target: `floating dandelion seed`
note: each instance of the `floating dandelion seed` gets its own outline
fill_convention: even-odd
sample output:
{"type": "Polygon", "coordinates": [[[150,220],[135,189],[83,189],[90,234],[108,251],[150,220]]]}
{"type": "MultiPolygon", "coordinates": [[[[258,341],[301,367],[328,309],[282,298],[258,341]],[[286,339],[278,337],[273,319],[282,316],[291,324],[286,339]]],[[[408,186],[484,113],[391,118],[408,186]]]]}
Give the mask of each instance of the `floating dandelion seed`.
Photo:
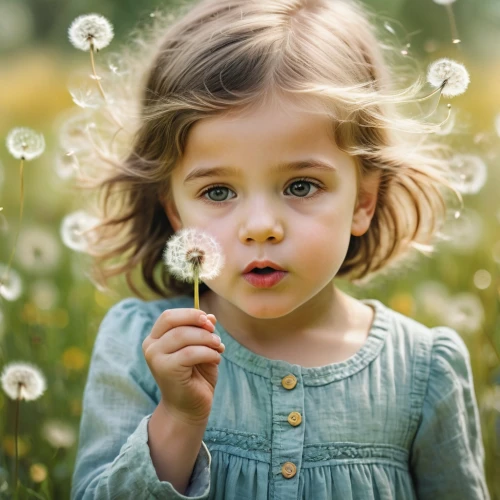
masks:
{"type": "Polygon", "coordinates": [[[38,157],[45,151],[45,142],[43,134],[37,132],[27,127],[18,127],[11,130],[8,134],[6,140],[6,145],[9,153],[17,159],[29,161],[38,157]]]}
{"type": "Polygon", "coordinates": [[[202,231],[194,228],[185,228],[173,235],[168,241],[163,254],[164,262],[174,276],[183,281],[194,282],[195,286],[195,308],[199,309],[198,286],[198,280],[209,280],[218,276],[224,264],[224,257],[218,243],[213,237],[202,231]]]}
{"type": "Polygon", "coordinates": [[[455,0],[434,0],[435,3],[446,7],[448,17],[452,34],[452,44],[459,44],[461,41],[459,37],[456,23],[455,18],[451,4],[455,2],[455,0]]]}
{"type": "Polygon", "coordinates": [[[428,68],[427,76],[427,80],[431,85],[437,89],[432,95],[439,90],[444,97],[453,97],[464,93],[468,86],[470,81],[470,78],[465,66],[453,60],[446,58],[442,58],[430,64],[428,68]]]}
{"type": "Polygon", "coordinates": [[[72,45],[79,50],[86,51],[100,50],[109,45],[114,36],[112,24],[103,16],[96,14],[80,15],[73,21],[68,30],[69,39],[72,45]]]}
{"type": "Polygon", "coordinates": [[[82,210],[69,213],[62,221],[60,231],[61,238],[64,244],[71,249],[80,252],[86,252],[88,248],[90,238],[91,238],[90,230],[99,223],[99,219],[82,210]]]}
{"type": "Polygon", "coordinates": [[[15,446],[15,460],[14,487],[16,490],[16,497],[17,499],[18,479],[18,461],[19,422],[20,400],[30,401],[38,399],[44,392],[46,388],[46,383],[45,378],[39,369],[32,364],[21,362],[13,362],[5,366],[2,372],[1,379],[2,388],[9,397],[16,401],[15,422],[15,434],[14,438],[15,446]]]}

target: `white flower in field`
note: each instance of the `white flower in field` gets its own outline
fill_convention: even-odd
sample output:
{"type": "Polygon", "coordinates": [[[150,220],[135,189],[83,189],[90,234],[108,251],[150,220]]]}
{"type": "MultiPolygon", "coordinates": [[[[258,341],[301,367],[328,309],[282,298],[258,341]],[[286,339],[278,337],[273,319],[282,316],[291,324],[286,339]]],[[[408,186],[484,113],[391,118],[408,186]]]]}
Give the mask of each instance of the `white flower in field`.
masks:
{"type": "Polygon", "coordinates": [[[56,285],[52,281],[40,279],[32,283],[29,289],[30,297],[32,301],[39,309],[46,310],[52,309],[57,303],[59,299],[59,291],[56,285]]]}
{"type": "Polygon", "coordinates": [[[22,292],[22,283],[21,279],[19,275],[16,271],[11,268],[7,271],[7,266],[3,264],[0,264],[0,296],[9,301],[13,301],[18,299],[22,292]]]}
{"type": "Polygon", "coordinates": [[[488,173],[486,164],[479,156],[470,154],[456,154],[451,161],[451,166],[456,178],[453,182],[455,188],[463,194],[476,194],[482,189],[486,182],[488,173]]]}
{"type": "Polygon", "coordinates": [[[463,334],[472,334],[477,332],[481,327],[485,317],[484,308],[481,301],[477,296],[467,292],[463,292],[450,298],[445,313],[446,321],[447,325],[463,334]]]}
{"type": "Polygon", "coordinates": [[[18,243],[18,250],[16,256],[18,263],[26,270],[41,273],[49,272],[56,268],[60,261],[61,249],[60,245],[56,237],[52,233],[41,227],[28,227],[20,231],[18,243]]]}
{"type": "Polygon", "coordinates": [[[451,4],[455,2],[455,0],[434,0],[435,3],[440,5],[444,5],[451,4]]]}
{"type": "Polygon", "coordinates": [[[47,420],[42,427],[42,435],[49,443],[49,444],[55,448],[70,448],[76,442],[76,433],[72,426],[62,421],[56,420],[47,420]]]}
{"type": "Polygon", "coordinates": [[[201,280],[209,280],[218,276],[224,264],[224,258],[219,244],[213,237],[198,229],[194,228],[184,228],[173,235],[168,241],[163,254],[164,261],[172,274],[180,280],[191,282],[195,281],[195,269],[198,268],[198,275],[201,280]]]}
{"type": "Polygon", "coordinates": [[[31,364],[22,362],[12,362],[4,367],[1,377],[2,388],[9,397],[15,400],[19,398],[26,400],[36,400],[42,395],[46,388],[46,383],[45,378],[39,369],[31,364]]]}
{"type": "Polygon", "coordinates": [[[9,152],[15,158],[29,161],[38,157],[45,151],[45,140],[43,134],[38,133],[31,129],[26,127],[18,127],[11,130],[7,136],[6,141],[6,145],[9,152]]]}
{"type": "Polygon", "coordinates": [[[82,210],[78,210],[67,215],[63,220],[61,224],[60,232],[63,243],[72,250],[83,252],[87,250],[89,242],[92,237],[91,230],[99,223],[99,219],[82,210]]]}
{"type": "Polygon", "coordinates": [[[70,26],[68,32],[69,39],[72,45],[76,48],[84,51],[88,51],[92,49],[99,50],[109,45],[114,35],[112,25],[104,16],[97,14],[89,14],[77,17],[70,26]]]}
{"type": "Polygon", "coordinates": [[[427,80],[433,87],[438,88],[442,87],[441,94],[445,97],[453,97],[464,93],[468,86],[470,81],[469,74],[464,65],[447,58],[442,58],[431,63],[428,68],[427,76],[427,80]]]}

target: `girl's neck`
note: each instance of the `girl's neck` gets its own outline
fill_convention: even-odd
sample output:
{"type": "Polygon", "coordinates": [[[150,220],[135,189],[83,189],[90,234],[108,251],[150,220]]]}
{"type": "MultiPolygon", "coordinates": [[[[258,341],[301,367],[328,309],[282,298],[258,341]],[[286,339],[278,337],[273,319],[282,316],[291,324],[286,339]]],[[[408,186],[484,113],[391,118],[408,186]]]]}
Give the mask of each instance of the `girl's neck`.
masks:
{"type": "Polygon", "coordinates": [[[200,308],[206,312],[214,314],[217,320],[228,333],[240,343],[251,350],[267,357],[284,359],[306,350],[309,354],[317,350],[318,356],[309,357],[308,362],[301,362],[300,357],[289,360],[304,365],[315,366],[325,364],[325,359],[321,359],[321,351],[327,345],[338,351],[338,356],[328,362],[341,361],[343,356],[350,357],[365,341],[373,319],[373,310],[368,306],[340,291],[333,284],[327,287],[311,300],[283,317],[271,319],[261,319],[250,316],[234,305],[209,290],[200,297],[200,308]],[[286,350],[290,352],[290,356],[285,355],[286,350]]]}

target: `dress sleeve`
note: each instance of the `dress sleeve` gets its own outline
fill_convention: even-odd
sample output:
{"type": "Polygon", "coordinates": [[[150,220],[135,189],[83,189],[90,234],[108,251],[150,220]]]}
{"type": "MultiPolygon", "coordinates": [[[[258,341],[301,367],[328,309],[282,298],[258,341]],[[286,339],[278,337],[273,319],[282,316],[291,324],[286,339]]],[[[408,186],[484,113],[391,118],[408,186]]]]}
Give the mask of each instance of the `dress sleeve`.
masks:
{"type": "Polygon", "coordinates": [[[194,499],[200,500],[208,498],[210,487],[210,473],[211,455],[203,442],[200,449],[185,496],[176,491],[171,483],[159,480],[151,459],[148,443],[148,422],[157,404],[155,400],[156,383],[150,372],[142,352],[142,341],[149,333],[156,318],[147,311],[145,302],[135,299],[125,299],[111,308],[101,323],[93,349],[89,372],[84,392],[78,451],[72,481],[71,500],[156,498],[169,500],[194,499]]]}
{"type": "Polygon", "coordinates": [[[422,500],[489,500],[484,471],[484,451],[481,432],[479,414],[475,397],[472,373],[468,349],[458,333],[447,327],[432,328],[434,340],[432,350],[427,390],[424,400],[421,419],[411,450],[411,470],[418,498],[422,500]]]}

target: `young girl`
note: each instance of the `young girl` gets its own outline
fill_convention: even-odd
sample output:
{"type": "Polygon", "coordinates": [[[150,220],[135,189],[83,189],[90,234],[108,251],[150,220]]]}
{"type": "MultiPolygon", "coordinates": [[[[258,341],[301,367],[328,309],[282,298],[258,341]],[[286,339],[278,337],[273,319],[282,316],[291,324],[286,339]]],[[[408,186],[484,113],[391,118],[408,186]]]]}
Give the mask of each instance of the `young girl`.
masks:
{"type": "MultiPolygon", "coordinates": [[[[413,249],[428,249],[447,211],[443,188],[450,188],[446,150],[425,139],[436,127],[400,117],[395,105],[418,94],[421,84],[401,93],[393,90],[371,22],[360,6],[348,0],[203,0],[163,30],[157,44],[145,46],[152,56],[144,74],[136,129],[130,139],[119,131],[127,156],[104,173],[98,184],[105,189],[105,208],[99,240],[92,251],[100,263],[123,255],[122,261],[100,271],[103,278],[124,273],[136,294],[130,272],[140,264],[145,282],[162,300],[125,299],[111,308],[99,328],[84,396],[79,448],[73,480],[72,499],[130,498],[262,500],[489,499],[483,468],[484,453],[469,354],[458,333],[446,327],[429,328],[386,307],[379,300],[358,300],[339,290],[335,279],[358,280],[393,267],[413,249]],[[226,261],[221,274],[200,286],[200,310],[193,308],[192,286],[169,276],[161,260],[167,238],[182,228],[200,228],[220,242],[226,261]]],[[[134,111],[120,123],[133,124],[134,111]]]]}

